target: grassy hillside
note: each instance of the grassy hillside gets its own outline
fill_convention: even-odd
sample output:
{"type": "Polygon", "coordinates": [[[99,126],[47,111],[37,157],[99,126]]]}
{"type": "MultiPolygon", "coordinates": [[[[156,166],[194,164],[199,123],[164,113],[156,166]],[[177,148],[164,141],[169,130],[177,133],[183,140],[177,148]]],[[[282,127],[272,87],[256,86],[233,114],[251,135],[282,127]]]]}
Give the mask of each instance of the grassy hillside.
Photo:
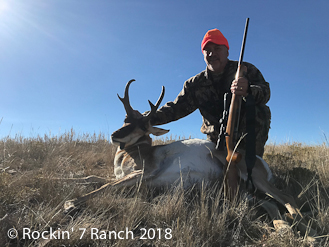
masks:
{"type": "MultiPolygon", "coordinates": [[[[214,181],[210,187],[197,187],[184,192],[181,188],[156,190],[142,186],[122,189],[109,189],[101,195],[83,205],[74,215],[63,214],[63,202],[98,188],[98,184],[78,184],[73,182],[51,179],[63,177],[80,177],[95,175],[111,178],[113,171],[113,159],[116,148],[101,135],[77,135],[72,131],[61,136],[53,137],[46,136],[35,138],[5,138],[0,141],[0,246],[188,246],[313,246],[293,227],[282,232],[275,232],[270,219],[257,205],[250,205],[244,194],[234,206],[223,197],[221,181],[214,181]],[[19,235],[15,239],[15,229],[19,235]],[[13,239],[8,238],[8,230],[13,239]]],[[[317,246],[329,246],[329,148],[325,144],[317,146],[307,146],[297,143],[266,146],[264,158],[269,164],[275,176],[275,185],[280,189],[294,196],[301,210],[310,223],[323,237],[318,239],[317,246]]],[[[157,143],[174,141],[172,140],[158,140],[157,143]]]]}

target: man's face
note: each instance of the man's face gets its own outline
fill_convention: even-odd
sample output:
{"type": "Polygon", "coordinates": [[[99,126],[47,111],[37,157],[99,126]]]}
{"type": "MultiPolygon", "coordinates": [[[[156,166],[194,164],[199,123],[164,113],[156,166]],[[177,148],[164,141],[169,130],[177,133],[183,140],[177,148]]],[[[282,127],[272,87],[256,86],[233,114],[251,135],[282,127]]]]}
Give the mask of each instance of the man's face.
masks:
{"type": "Polygon", "coordinates": [[[210,42],[204,47],[203,51],[204,59],[206,63],[209,70],[215,72],[215,73],[219,73],[223,72],[227,62],[229,53],[227,47],[223,45],[218,45],[211,42],[210,42]]]}

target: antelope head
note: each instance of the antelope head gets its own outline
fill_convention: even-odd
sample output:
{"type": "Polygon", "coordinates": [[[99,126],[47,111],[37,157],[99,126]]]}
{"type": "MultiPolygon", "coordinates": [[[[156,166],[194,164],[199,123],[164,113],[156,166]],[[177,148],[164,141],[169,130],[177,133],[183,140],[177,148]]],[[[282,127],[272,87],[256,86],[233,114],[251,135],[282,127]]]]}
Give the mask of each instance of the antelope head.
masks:
{"type": "Polygon", "coordinates": [[[162,91],[160,96],[155,105],[148,101],[150,105],[151,109],[147,114],[148,115],[143,115],[139,112],[131,107],[129,99],[129,87],[132,82],[136,80],[132,79],[127,83],[125,89],[124,96],[122,99],[118,94],[118,97],[123,104],[126,112],[126,117],[124,123],[122,127],[116,131],[112,133],[111,138],[113,144],[120,145],[121,150],[122,149],[137,143],[144,142],[151,144],[152,141],[148,134],[152,134],[158,136],[168,133],[170,131],[160,128],[154,127],[150,124],[150,120],[152,116],[157,110],[164,96],[165,90],[162,86],[162,91]]]}

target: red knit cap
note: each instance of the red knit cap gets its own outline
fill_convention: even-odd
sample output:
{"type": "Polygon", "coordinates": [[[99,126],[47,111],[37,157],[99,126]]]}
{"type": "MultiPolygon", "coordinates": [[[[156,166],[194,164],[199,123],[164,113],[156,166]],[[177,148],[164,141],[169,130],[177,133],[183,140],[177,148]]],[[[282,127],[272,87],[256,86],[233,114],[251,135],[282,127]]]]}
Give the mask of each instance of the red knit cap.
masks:
{"type": "Polygon", "coordinates": [[[214,43],[218,45],[225,45],[228,49],[229,51],[229,45],[227,40],[221,32],[217,29],[211,29],[213,30],[209,30],[205,35],[202,41],[201,46],[202,51],[208,42],[210,42],[214,43]]]}

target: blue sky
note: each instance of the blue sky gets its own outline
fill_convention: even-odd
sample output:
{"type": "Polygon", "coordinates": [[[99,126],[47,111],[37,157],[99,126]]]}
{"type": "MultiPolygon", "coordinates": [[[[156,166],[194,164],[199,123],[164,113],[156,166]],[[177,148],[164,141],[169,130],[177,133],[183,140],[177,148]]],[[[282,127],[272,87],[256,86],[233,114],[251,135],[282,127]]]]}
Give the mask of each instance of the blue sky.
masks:
{"type": "MultiPolygon", "coordinates": [[[[328,62],[329,19],[328,14],[329,4],[328,0],[306,1],[262,1],[258,0],[244,1],[201,1],[101,0],[0,0],[0,119],[0,138],[17,135],[29,137],[43,134],[60,135],[73,128],[78,133],[102,133],[108,136],[122,125],[125,114],[124,109],[116,94],[122,95],[126,82],[133,78],[137,80],[131,86],[130,97],[132,106],[142,112],[149,110],[148,99],[155,103],[163,86],[167,87],[163,103],[174,100],[182,88],[184,81],[205,69],[200,43],[208,29],[219,28],[230,43],[230,59],[238,60],[245,21],[249,16],[250,22],[244,60],[256,65],[270,84],[272,95],[268,104],[272,112],[272,121],[269,142],[279,143],[296,141],[308,144],[318,144],[324,142],[324,135],[329,137],[328,116],[329,97],[328,62]]],[[[197,110],[188,117],[161,127],[170,129],[170,135],[179,136],[205,137],[200,131],[202,119],[197,110]]]]}

